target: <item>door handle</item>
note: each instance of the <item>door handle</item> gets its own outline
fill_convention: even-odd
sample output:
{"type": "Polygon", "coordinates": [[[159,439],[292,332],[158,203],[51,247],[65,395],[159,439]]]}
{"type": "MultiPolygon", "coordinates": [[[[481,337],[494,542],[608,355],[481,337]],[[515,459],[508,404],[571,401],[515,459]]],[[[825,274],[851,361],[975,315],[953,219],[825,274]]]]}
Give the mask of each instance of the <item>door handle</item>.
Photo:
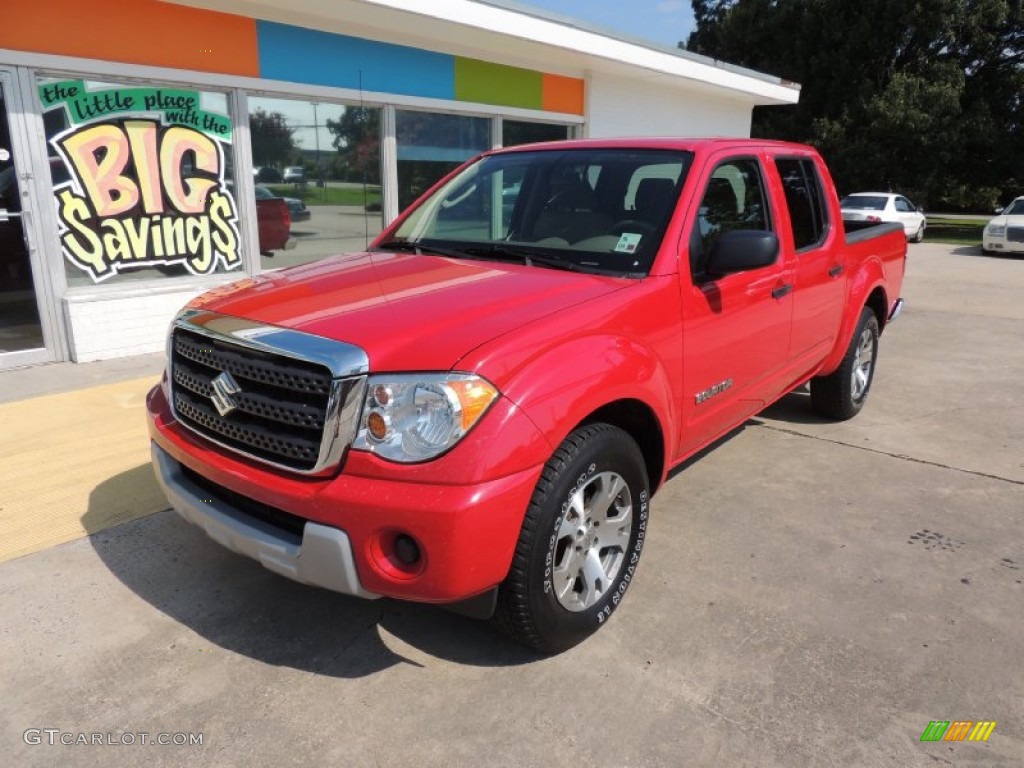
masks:
{"type": "Polygon", "coordinates": [[[828,275],[833,278],[837,277],[842,273],[843,269],[843,265],[835,265],[828,270],[828,275]]]}
{"type": "Polygon", "coordinates": [[[771,294],[773,299],[780,299],[787,295],[791,291],[793,287],[791,284],[784,284],[772,290],[771,294]]]}

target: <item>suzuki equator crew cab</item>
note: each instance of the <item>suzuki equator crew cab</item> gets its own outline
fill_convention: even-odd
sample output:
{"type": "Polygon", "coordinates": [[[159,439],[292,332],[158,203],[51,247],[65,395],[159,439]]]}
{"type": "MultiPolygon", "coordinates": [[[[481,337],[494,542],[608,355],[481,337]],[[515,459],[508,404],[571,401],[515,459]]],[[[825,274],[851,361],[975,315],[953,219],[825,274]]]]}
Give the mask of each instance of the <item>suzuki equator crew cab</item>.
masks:
{"type": "Polygon", "coordinates": [[[174,508],[220,543],[291,579],[368,599],[381,596],[442,604],[494,620],[516,640],[550,653],[575,645],[608,620],[634,578],[647,531],[651,498],[672,468],[793,389],[809,381],[813,407],[835,420],[851,418],[864,406],[875,372],[879,334],[899,312],[907,244],[898,223],[844,233],[837,195],[822,159],[808,146],[750,140],[625,139],[556,142],[485,153],[440,181],[363,251],[243,281],[196,298],[171,324],[166,374],[147,399],[155,471],[174,508]]]}

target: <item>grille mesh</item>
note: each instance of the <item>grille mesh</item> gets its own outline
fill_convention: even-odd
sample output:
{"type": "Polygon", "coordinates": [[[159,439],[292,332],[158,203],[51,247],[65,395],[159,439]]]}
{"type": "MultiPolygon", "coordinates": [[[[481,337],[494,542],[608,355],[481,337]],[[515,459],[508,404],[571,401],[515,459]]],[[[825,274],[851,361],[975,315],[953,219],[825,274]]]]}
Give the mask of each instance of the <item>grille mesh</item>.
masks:
{"type": "Polygon", "coordinates": [[[171,368],[173,405],[179,420],[194,431],[229,447],[262,459],[303,471],[314,469],[319,458],[332,383],[331,373],[322,366],[206,337],[177,327],[173,336],[171,368]],[[230,397],[235,408],[222,417],[211,401],[213,379],[225,372],[231,374],[241,390],[230,397]]]}

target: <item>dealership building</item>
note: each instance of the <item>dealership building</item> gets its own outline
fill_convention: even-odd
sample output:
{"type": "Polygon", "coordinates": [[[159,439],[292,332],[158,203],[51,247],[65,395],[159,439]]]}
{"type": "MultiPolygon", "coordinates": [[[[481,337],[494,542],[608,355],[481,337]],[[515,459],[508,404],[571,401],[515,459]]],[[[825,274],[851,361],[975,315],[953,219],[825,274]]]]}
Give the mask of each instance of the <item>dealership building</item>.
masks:
{"type": "Polygon", "coordinates": [[[564,138],[627,135],[748,136],[753,106],[796,104],[797,85],[692,54],[624,37],[516,4],[491,0],[95,0],[34,0],[9,3],[0,17],[0,369],[59,360],[89,361],[161,350],[170,318],[194,295],[223,283],[365,247],[408,203],[455,166],[489,148],[564,138]]]}

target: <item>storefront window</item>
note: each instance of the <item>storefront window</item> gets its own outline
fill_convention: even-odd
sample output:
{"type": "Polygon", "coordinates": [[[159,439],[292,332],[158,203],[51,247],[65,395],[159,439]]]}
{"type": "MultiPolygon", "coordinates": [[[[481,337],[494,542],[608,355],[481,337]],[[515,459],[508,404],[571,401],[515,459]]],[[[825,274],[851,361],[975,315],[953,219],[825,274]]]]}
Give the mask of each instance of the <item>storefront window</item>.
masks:
{"type": "Polygon", "coordinates": [[[252,97],[248,101],[262,268],[271,269],[305,263],[344,252],[363,249],[382,229],[380,150],[380,109],[321,102],[252,97]],[[275,225],[282,200],[289,210],[290,232],[275,225]]]}
{"type": "Polygon", "coordinates": [[[240,226],[233,188],[232,153],[233,126],[225,94],[168,86],[148,86],[92,82],[79,79],[46,79],[39,82],[61,242],[69,286],[188,275],[208,275],[242,268],[240,226]]]}
{"type": "Polygon", "coordinates": [[[490,148],[491,120],[483,118],[400,110],[396,114],[397,151],[398,155],[399,207],[403,210],[443,176],[477,154],[490,148]]]}
{"type": "Polygon", "coordinates": [[[562,140],[569,138],[571,129],[567,126],[555,124],[504,119],[502,125],[502,146],[512,146],[531,143],[562,140]]]}

